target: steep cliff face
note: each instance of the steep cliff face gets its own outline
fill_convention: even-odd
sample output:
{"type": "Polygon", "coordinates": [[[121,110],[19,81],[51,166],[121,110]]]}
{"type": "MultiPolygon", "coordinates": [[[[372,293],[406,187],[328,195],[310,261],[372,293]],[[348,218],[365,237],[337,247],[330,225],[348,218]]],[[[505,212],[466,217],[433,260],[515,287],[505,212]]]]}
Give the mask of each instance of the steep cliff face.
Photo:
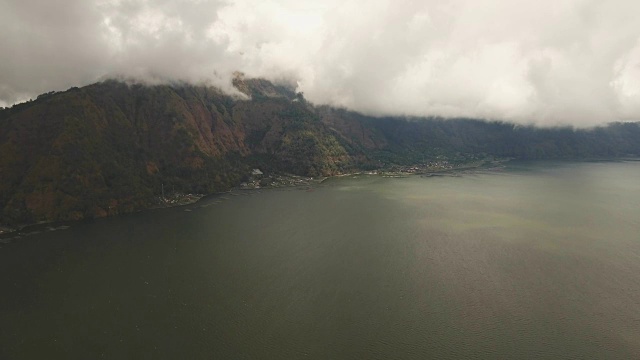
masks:
{"type": "Polygon", "coordinates": [[[489,155],[533,159],[639,156],[640,152],[640,125],[636,123],[619,123],[589,130],[546,129],[472,120],[377,118],[339,109],[313,106],[291,88],[259,79],[247,79],[239,74],[233,83],[243,96],[231,97],[214,88],[182,84],[151,86],[110,81],[57,93],[44,94],[33,101],[0,110],[0,224],[19,224],[112,215],[149,207],[155,203],[163,188],[169,191],[207,193],[224,190],[239,184],[255,166],[268,173],[290,173],[309,176],[330,175],[354,168],[371,168],[397,164],[408,164],[444,158],[461,162],[489,155]]]}
{"type": "Polygon", "coordinates": [[[0,112],[1,129],[0,134],[0,200],[3,223],[24,223],[45,220],[63,220],[116,214],[150,206],[162,187],[178,191],[207,193],[226,189],[240,182],[251,166],[262,165],[273,171],[284,171],[306,175],[329,175],[348,165],[349,161],[346,151],[320,121],[310,107],[287,93],[261,83],[246,82],[244,87],[259,98],[250,100],[233,99],[213,88],[183,85],[169,86],[128,85],[114,80],[44,96],[34,101],[0,112]]]}

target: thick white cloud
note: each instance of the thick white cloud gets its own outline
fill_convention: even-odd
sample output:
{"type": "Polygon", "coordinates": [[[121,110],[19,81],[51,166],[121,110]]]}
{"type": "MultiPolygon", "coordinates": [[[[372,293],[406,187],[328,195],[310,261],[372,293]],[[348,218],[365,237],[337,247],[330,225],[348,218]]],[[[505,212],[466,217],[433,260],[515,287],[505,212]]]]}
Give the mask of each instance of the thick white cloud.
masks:
{"type": "Polygon", "coordinates": [[[480,117],[546,125],[565,124],[585,126],[618,120],[640,120],[640,23],[636,19],[640,6],[638,1],[546,0],[531,1],[513,0],[429,0],[423,1],[355,0],[241,0],[219,1],[195,0],[10,0],[0,3],[0,105],[13,103],[43,92],[82,85],[110,76],[125,76],[152,82],[179,80],[210,83],[228,89],[232,72],[238,70],[254,76],[297,81],[300,90],[313,102],[342,106],[374,115],[443,116],[480,117]]]}

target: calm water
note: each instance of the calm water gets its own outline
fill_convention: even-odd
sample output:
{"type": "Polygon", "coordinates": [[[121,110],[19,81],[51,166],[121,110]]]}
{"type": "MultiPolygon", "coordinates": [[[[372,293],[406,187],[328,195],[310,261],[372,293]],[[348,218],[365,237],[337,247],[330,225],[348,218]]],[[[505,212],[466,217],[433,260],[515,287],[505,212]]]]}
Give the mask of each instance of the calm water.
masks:
{"type": "Polygon", "coordinates": [[[167,209],[76,225],[69,229],[35,235],[0,246],[0,359],[132,358],[161,359],[477,359],[640,359],[640,163],[615,163],[563,163],[511,164],[506,170],[451,177],[386,178],[370,176],[331,179],[312,190],[270,190],[230,194],[223,198],[211,198],[186,208],[167,209]]]}

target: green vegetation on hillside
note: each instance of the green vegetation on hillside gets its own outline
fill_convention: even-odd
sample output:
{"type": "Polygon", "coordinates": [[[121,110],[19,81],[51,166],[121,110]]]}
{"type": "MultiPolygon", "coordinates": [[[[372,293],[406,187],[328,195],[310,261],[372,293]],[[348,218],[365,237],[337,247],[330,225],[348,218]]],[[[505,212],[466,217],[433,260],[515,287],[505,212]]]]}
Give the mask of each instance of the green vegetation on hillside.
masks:
{"type": "Polygon", "coordinates": [[[24,224],[42,221],[69,220],[120,214],[157,205],[163,189],[168,193],[209,193],[227,190],[247,179],[253,167],[271,174],[286,173],[307,176],[326,176],[356,169],[370,169],[395,164],[404,165],[442,159],[455,163],[470,161],[487,155],[527,159],[606,158],[640,155],[640,126],[636,123],[618,123],[590,130],[548,129],[515,126],[511,124],[470,120],[374,118],[343,110],[312,106],[288,87],[257,79],[248,79],[238,76],[233,84],[251,99],[231,97],[214,88],[182,84],[151,86],[109,81],[67,91],[43,94],[35,100],[0,110],[0,224],[24,224]]]}

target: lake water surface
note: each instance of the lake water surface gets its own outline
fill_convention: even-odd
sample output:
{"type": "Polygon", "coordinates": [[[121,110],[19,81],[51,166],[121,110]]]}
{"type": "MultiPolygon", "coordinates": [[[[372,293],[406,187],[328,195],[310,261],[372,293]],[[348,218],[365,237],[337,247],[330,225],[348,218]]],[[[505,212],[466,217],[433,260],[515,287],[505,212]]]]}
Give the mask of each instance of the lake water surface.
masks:
{"type": "Polygon", "coordinates": [[[640,359],[640,162],[593,162],[589,163],[514,163],[500,171],[472,172],[453,177],[424,177],[388,178],[364,175],[329,179],[311,191],[300,189],[248,191],[208,198],[193,205],[77,224],[68,229],[32,235],[0,246],[0,358],[5,359],[507,359],[640,359]]]}

